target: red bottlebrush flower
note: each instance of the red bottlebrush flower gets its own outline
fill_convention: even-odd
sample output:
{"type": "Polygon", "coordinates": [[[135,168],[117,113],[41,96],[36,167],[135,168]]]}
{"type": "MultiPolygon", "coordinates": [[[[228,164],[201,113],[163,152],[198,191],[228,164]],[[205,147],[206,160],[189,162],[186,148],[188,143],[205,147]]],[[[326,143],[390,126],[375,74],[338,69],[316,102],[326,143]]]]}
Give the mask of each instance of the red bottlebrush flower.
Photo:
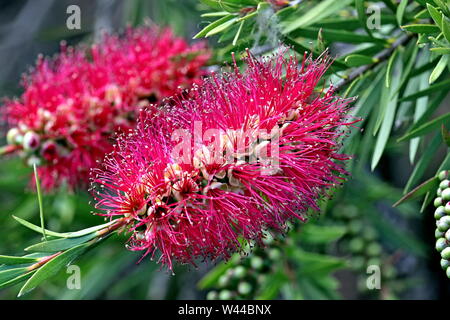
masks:
{"type": "Polygon", "coordinates": [[[144,110],[136,129],[121,137],[114,151],[106,157],[102,167],[93,171],[93,194],[97,201],[97,208],[105,210],[104,216],[126,216],[132,235],[128,246],[133,250],[142,250],[153,255],[159,250],[161,262],[172,268],[172,259],[185,263],[192,263],[198,258],[228,257],[241,247],[240,239],[261,242],[265,229],[283,231],[287,220],[294,218],[306,221],[308,209],[318,209],[317,200],[328,194],[327,190],[344,179],[345,171],[340,163],[349,157],[337,153],[344,127],[351,124],[345,117],[349,100],[336,97],[332,87],[326,91],[314,92],[317,85],[330,63],[325,55],[316,60],[305,57],[300,68],[295,58],[284,59],[284,51],[269,59],[256,59],[250,56],[246,59],[247,69],[241,73],[235,64],[235,72],[212,76],[199,87],[194,87],[189,96],[179,99],[175,106],[167,106],[166,117],[156,116],[154,110],[144,110]]]}
{"type": "Polygon", "coordinates": [[[5,115],[12,129],[8,135],[8,143],[24,154],[27,159],[40,162],[39,172],[43,187],[47,190],[57,187],[64,181],[71,187],[83,186],[88,182],[89,170],[112,149],[111,135],[118,130],[125,130],[134,126],[140,106],[150,104],[159,104],[163,99],[176,94],[182,88],[188,88],[195,84],[199,84],[205,72],[202,68],[210,57],[203,43],[190,46],[182,39],[175,37],[169,29],[161,30],[155,27],[143,27],[135,29],[129,28],[123,37],[112,35],[105,35],[101,41],[90,48],[67,48],[63,45],[61,54],[54,59],[39,58],[34,71],[24,78],[24,92],[20,99],[6,102],[5,115]]]}

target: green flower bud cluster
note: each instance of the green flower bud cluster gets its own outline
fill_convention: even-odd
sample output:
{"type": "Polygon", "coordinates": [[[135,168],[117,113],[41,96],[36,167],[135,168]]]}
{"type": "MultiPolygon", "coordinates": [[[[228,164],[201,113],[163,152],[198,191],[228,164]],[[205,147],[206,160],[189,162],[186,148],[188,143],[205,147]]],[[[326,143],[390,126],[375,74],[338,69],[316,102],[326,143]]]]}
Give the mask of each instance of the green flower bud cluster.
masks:
{"type": "MultiPolygon", "coordinates": [[[[213,290],[209,291],[206,298],[209,300],[230,300],[255,299],[258,294],[258,288],[262,287],[272,272],[272,266],[280,261],[282,256],[281,245],[282,240],[270,238],[264,240],[266,248],[259,248],[255,247],[245,258],[241,259],[229,267],[218,279],[213,290]]],[[[228,263],[232,263],[231,259],[228,263]]]]}
{"type": "Polygon", "coordinates": [[[341,204],[335,206],[332,211],[332,217],[339,223],[345,226],[347,230],[345,235],[339,240],[337,249],[340,254],[350,257],[350,267],[358,277],[357,282],[362,285],[358,285],[358,291],[363,294],[368,290],[366,285],[367,273],[367,267],[371,265],[376,265],[382,267],[383,271],[381,274],[383,283],[386,285],[396,277],[396,268],[391,264],[387,262],[387,256],[380,242],[380,234],[363,215],[356,205],[348,204],[341,204]]]}
{"type": "Polygon", "coordinates": [[[437,196],[434,200],[434,205],[436,208],[434,214],[436,221],[436,228],[435,232],[436,242],[436,250],[441,254],[441,266],[446,273],[447,277],[450,278],[450,203],[450,170],[444,170],[437,175],[440,181],[438,190],[437,191],[437,196]]]}

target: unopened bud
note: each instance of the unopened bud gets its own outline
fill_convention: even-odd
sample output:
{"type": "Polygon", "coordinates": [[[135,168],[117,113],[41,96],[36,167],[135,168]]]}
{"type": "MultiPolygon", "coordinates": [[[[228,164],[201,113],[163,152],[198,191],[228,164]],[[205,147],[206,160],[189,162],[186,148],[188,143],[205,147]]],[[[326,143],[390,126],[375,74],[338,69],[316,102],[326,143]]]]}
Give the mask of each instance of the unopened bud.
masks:
{"type": "Polygon", "coordinates": [[[28,151],[32,151],[36,150],[39,146],[40,143],[40,139],[39,135],[32,131],[29,131],[24,135],[23,140],[23,146],[24,150],[28,151]]]}
{"type": "Polygon", "coordinates": [[[11,128],[8,132],[6,138],[8,144],[11,144],[16,145],[21,143],[23,139],[23,137],[20,132],[19,129],[15,128],[11,128]]]}

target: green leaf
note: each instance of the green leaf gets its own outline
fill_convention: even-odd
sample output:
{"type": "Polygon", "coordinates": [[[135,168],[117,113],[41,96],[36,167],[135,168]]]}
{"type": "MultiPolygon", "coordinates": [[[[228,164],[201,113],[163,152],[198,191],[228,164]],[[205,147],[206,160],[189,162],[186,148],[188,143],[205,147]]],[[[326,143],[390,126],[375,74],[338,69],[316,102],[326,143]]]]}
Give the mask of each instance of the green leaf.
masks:
{"type": "Polygon", "coordinates": [[[406,7],[407,7],[408,1],[409,0],[401,0],[401,1],[398,7],[397,6],[396,16],[398,24],[398,25],[402,25],[402,23],[406,7]]]}
{"type": "Polygon", "coordinates": [[[433,139],[429,144],[425,152],[424,152],[414,168],[413,172],[411,174],[405,187],[405,193],[409,191],[414,184],[415,186],[420,179],[421,179],[432,160],[435,158],[435,154],[441,143],[440,135],[438,132],[433,139]]]}
{"type": "Polygon", "coordinates": [[[427,96],[437,91],[445,90],[449,88],[450,88],[450,79],[448,79],[432,85],[426,89],[420,91],[416,93],[400,99],[400,102],[404,101],[408,101],[415,100],[420,97],[427,96]]]}
{"type": "Polygon", "coordinates": [[[225,16],[229,14],[230,13],[226,11],[223,11],[219,12],[212,12],[206,13],[199,15],[202,17],[220,17],[225,16]]]}
{"type": "Polygon", "coordinates": [[[437,189],[439,182],[438,176],[434,176],[418,186],[411,191],[406,194],[392,206],[395,207],[407,201],[409,201],[419,197],[427,193],[428,191],[437,189]]]}
{"type": "Polygon", "coordinates": [[[286,25],[282,31],[283,34],[287,34],[297,29],[306,27],[311,25],[323,19],[328,17],[333,14],[350,4],[354,0],[342,0],[338,1],[332,0],[324,0],[319,3],[309,10],[305,11],[305,13],[293,21],[286,25]]]}
{"type": "Polygon", "coordinates": [[[47,279],[57,274],[59,270],[69,264],[86,250],[90,244],[83,244],[78,246],[77,246],[70,249],[53,258],[38,269],[32,276],[24,285],[19,292],[18,297],[22,296],[35,288],[47,279]]]}
{"type": "Polygon", "coordinates": [[[346,262],[339,258],[326,255],[309,252],[304,251],[299,248],[288,248],[289,255],[299,263],[298,271],[300,276],[321,275],[328,274],[332,272],[342,268],[346,266],[346,262]]]}
{"type": "Polygon", "coordinates": [[[317,244],[324,243],[329,243],[335,241],[345,235],[346,231],[346,228],[342,226],[320,226],[312,224],[306,224],[301,230],[298,234],[298,238],[300,242],[317,244]]]}
{"type": "Polygon", "coordinates": [[[75,238],[66,238],[53,240],[49,241],[45,241],[25,248],[25,251],[32,252],[56,252],[71,248],[86,242],[96,237],[96,233],[92,233],[81,237],[75,238]]]}
{"type": "MultiPolygon", "coordinates": [[[[60,233],[52,231],[46,229],[45,231],[48,236],[50,236],[62,238],[76,238],[105,228],[109,226],[114,223],[116,222],[114,220],[105,224],[99,225],[81,230],[80,231],[64,233],[60,233]]],[[[13,215],[12,217],[21,224],[26,227],[30,229],[39,233],[42,233],[42,229],[40,227],[33,224],[27,221],[13,215]]]]}
{"type": "Polygon", "coordinates": [[[231,268],[239,261],[240,257],[238,254],[234,254],[230,260],[226,262],[222,262],[219,264],[208,273],[200,280],[198,284],[198,288],[203,290],[206,289],[210,288],[216,285],[217,282],[221,275],[223,275],[227,270],[231,268]]]}
{"type": "Polygon", "coordinates": [[[367,216],[370,220],[372,224],[376,227],[383,236],[384,239],[395,248],[404,249],[421,257],[426,257],[429,252],[429,248],[411,232],[405,229],[400,229],[390,221],[388,221],[380,216],[379,211],[374,209],[369,209],[371,210],[367,210],[367,216]]]}
{"type": "Polygon", "coordinates": [[[438,27],[440,27],[442,24],[442,17],[440,12],[433,6],[428,3],[427,2],[427,7],[428,11],[430,14],[432,18],[438,27]]]}
{"type": "Polygon", "coordinates": [[[450,113],[449,113],[442,115],[422,125],[416,129],[410,132],[409,132],[397,140],[399,142],[423,135],[435,129],[440,127],[440,126],[448,121],[450,121],[450,113]]]}
{"type": "Polygon", "coordinates": [[[205,37],[209,37],[213,35],[217,34],[229,28],[230,27],[236,22],[237,18],[235,17],[221,24],[220,24],[212,29],[206,33],[205,37]]]}
{"type": "Polygon", "coordinates": [[[207,26],[204,28],[193,37],[193,39],[197,39],[203,37],[216,27],[219,26],[227,21],[234,18],[236,20],[235,15],[231,14],[229,14],[211,23],[207,26]]]}
{"type": "Polygon", "coordinates": [[[450,54],[450,48],[442,47],[437,47],[435,48],[430,48],[430,51],[434,52],[438,54],[443,55],[450,54]]]}
{"type": "Polygon", "coordinates": [[[38,258],[22,257],[12,256],[0,255],[0,266],[1,264],[8,265],[14,265],[21,264],[34,263],[38,261],[39,260],[38,258]]]}
{"type": "Polygon", "coordinates": [[[414,19],[418,20],[419,19],[425,19],[430,18],[430,15],[427,9],[423,9],[423,10],[417,13],[414,17],[414,19]]]}
{"type": "Polygon", "coordinates": [[[385,84],[388,89],[390,86],[392,75],[392,69],[398,53],[398,50],[395,50],[393,54],[391,56],[388,62],[386,74],[386,78],[385,84]]]}
{"type": "Polygon", "coordinates": [[[397,108],[397,95],[395,95],[393,99],[388,103],[386,112],[381,125],[380,131],[377,138],[374,151],[372,158],[371,167],[372,171],[374,170],[380,160],[385,148],[390,135],[391,130],[393,125],[397,108]]]}
{"type": "Polygon", "coordinates": [[[47,240],[46,234],[45,231],[44,214],[43,207],[42,194],[40,184],[40,182],[36,166],[36,164],[33,164],[33,168],[35,181],[37,193],[39,209],[39,213],[40,217],[42,234],[44,239],[47,240]]]}
{"type": "Polygon", "coordinates": [[[444,142],[445,143],[446,143],[449,148],[450,146],[450,131],[446,129],[446,128],[443,124],[441,127],[441,135],[444,142]]]}
{"type": "Polygon", "coordinates": [[[12,286],[16,284],[24,281],[28,278],[32,276],[32,274],[37,270],[33,270],[33,271],[28,272],[12,279],[4,282],[0,283],[0,289],[6,288],[7,287],[12,286]]]}
{"type": "Polygon", "coordinates": [[[234,38],[232,43],[233,45],[234,46],[235,46],[238,40],[243,28],[245,21],[241,21],[237,32],[234,38]]]}
{"type": "Polygon", "coordinates": [[[360,22],[361,26],[363,26],[368,34],[371,36],[372,36],[372,31],[368,28],[367,23],[367,18],[365,10],[364,1],[365,0],[355,0],[355,6],[358,14],[358,18],[360,22]]]}
{"type": "Polygon", "coordinates": [[[359,66],[371,64],[377,62],[375,61],[377,60],[372,57],[367,56],[358,54],[354,54],[346,57],[344,61],[350,67],[357,67],[359,66]]]}
{"type": "Polygon", "coordinates": [[[434,69],[431,74],[429,78],[429,83],[431,84],[435,82],[439,77],[445,69],[449,60],[449,56],[447,55],[443,55],[434,69]]]}
{"type": "MultiPolygon", "coordinates": [[[[427,106],[426,110],[425,111],[410,128],[409,131],[410,132],[421,126],[423,124],[432,116],[435,111],[441,104],[444,99],[447,95],[448,93],[445,91],[441,91],[435,96],[427,106]]],[[[418,99],[418,102],[425,98],[426,97],[418,99]]]]}
{"type": "Polygon", "coordinates": [[[403,29],[410,32],[416,33],[433,34],[438,33],[440,32],[440,28],[434,25],[428,24],[412,24],[410,25],[402,26],[403,29]]]}
{"type": "MultiPolygon", "coordinates": [[[[355,43],[355,44],[362,43],[375,43],[385,45],[387,41],[383,39],[373,38],[369,36],[341,30],[335,30],[322,28],[322,35],[325,40],[334,42],[355,43]]],[[[313,27],[306,27],[293,31],[289,36],[293,38],[302,37],[310,38],[315,40],[320,29],[313,27]]]]}
{"type": "Polygon", "coordinates": [[[27,267],[22,267],[18,268],[14,268],[2,271],[0,271],[0,284],[4,283],[21,275],[22,275],[28,271],[27,267]]]}
{"type": "Polygon", "coordinates": [[[450,23],[446,17],[442,16],[442,22],[441,27],[442,25],[442,31],[444,35],[444,36],[449,43],[450,41],[450,23]]]}

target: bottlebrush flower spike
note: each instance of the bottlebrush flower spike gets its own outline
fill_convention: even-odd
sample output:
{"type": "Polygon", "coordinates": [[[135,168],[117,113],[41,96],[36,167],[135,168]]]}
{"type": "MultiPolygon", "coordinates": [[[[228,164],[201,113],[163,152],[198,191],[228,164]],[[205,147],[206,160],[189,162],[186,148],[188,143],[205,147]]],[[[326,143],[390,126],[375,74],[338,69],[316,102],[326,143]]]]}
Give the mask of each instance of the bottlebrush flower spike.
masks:
{"type": "Polygon", "coordinates": [[[155,115],[155,109],[144,109],[136,129],[121,137],[114,151],[106,157],[102,167],[93,171],[93,194],[97,201],[97,208],[104,210],[102,214],[110,217],[125,216],[132,235],[129,242],[130,250],[142,250],[153,256],[159,251],[160,261],[172,269],[172,259],[185,263],[193,263],[198,258],[209,259],[226,258],[241,247],[240,239],[260,242],[266,229],[284,232],[286,221],[295,218],[306,221],[308,209],[318,210],[318,199],[327,195],[329,189],[344,180],[345,172],[341,162],[350,158],[337,152],[345,126],[353,124],[345,118],[350,99],[342,99],[334,95],[333,89],[315,91],[316,86],[331,62],[326,54],[315,60],[305,57],[300,68],[295,57],[285,58],[286,49],[269,59],[257,59],[251,56],[246,59],[247,69],[241,73],[235,63],[235,72],[212,76],[199,87],[194,87],[188,95],[178,100],[174,106],[166,106],[166,117],[155,115]]]}
{"type": "Polygon", "coordinates": [[[71,188],[88,184],[89,170],[112,149],[111,134],[120,129],[125,130],[134,126],[140,107],[150,103],[159,104],[164,98],[177,94],[179,88],[188,88],[194,84],[199,84],[204,73],[202,68],[210,56],[203,43],[190,46],[182,39],[175,37],[169,29],[161,30],[156,27],[142,27],[135,29],[129,28],[123,37],[112,35],[105,35],[101,41],[88,48],[68,48],[62,45],[62,52],[54,59],[39,58],[36,67],[29,75],[24,77],[24,93],[19,99],[6,102],[5,115],[11,128],[8,134],[8,148],[1,149],[3,153],[19,152],[23,153],[28,162],[40,162],[39,173],[44,189],[49,190],[57,187],[65,180],[71,188]]]}

